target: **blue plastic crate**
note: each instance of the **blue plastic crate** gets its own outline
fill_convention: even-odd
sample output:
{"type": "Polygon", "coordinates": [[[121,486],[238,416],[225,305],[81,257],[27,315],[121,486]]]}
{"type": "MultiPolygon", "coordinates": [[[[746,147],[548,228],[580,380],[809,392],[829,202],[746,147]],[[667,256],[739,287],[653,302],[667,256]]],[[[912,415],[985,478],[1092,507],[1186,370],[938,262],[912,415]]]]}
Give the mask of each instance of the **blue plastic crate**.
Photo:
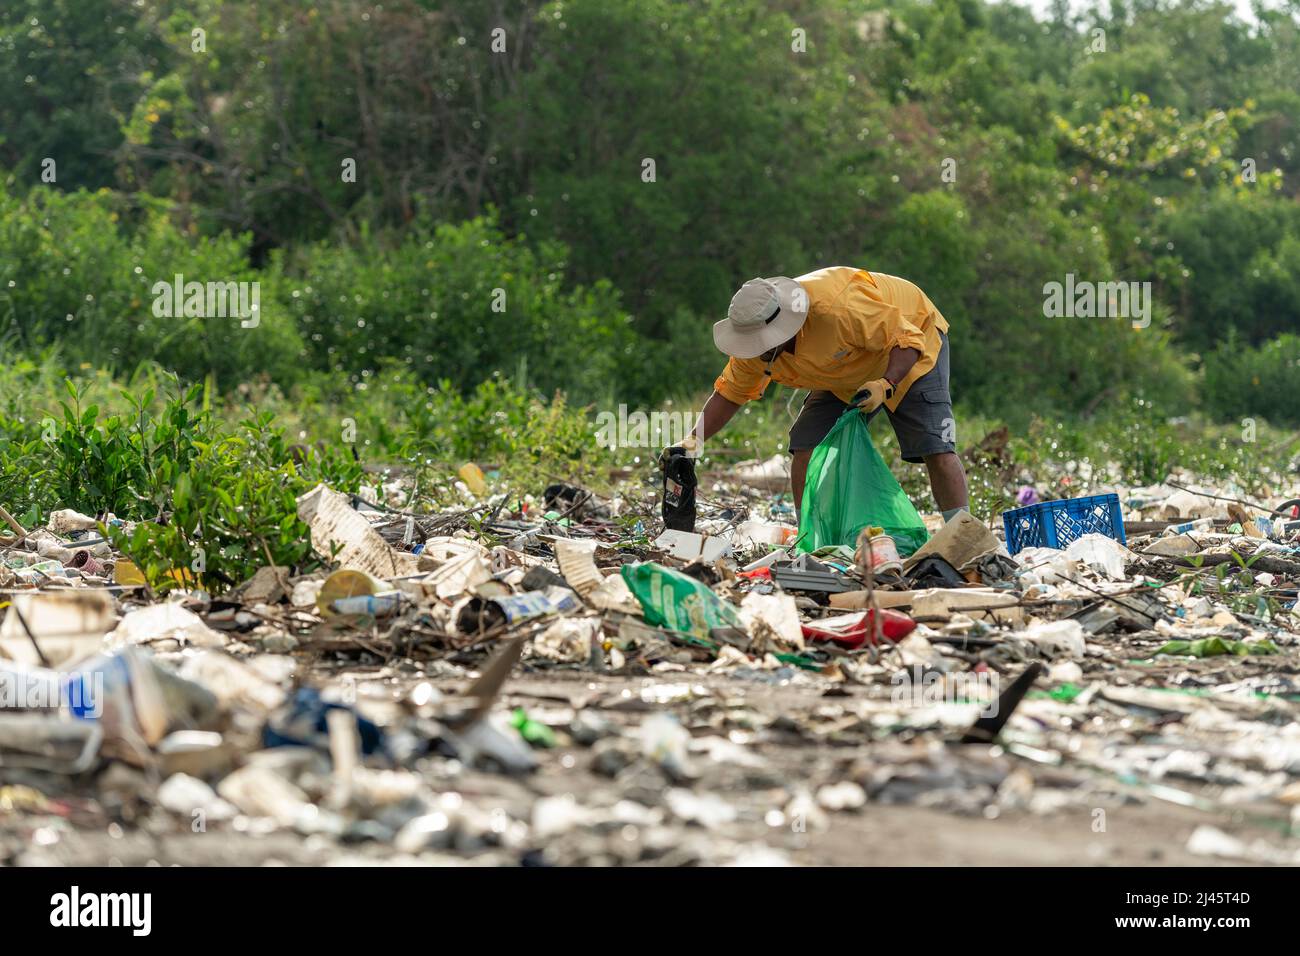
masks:
{"type": "Polygon", "coordinates": [[[1023,548],[1037,546],[1064,548],[1087,533],[1098,533],[1126,544],[1121,508],[1118,497],[1114,493],[1045,502],[1003,512],[1003,518],[1008,552],[1014,555],[1023,548]]]}

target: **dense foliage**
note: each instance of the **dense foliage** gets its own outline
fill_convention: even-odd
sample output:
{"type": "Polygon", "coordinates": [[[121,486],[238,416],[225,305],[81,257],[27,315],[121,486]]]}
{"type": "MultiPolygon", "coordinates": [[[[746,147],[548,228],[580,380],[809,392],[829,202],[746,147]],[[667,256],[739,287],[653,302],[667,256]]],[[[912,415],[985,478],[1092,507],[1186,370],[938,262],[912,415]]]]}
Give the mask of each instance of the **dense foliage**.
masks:
{"type": "Polygon", "coordinates": [[[1288,376],[1300,327],[1300,10],[1294,2],[1243,23],[1225,2],[1127,0],[1037,21],[1025,8],[979,0],[567,0],[424,0],[219,3],[214,0],[12,0],[0,16],[0,327],[5,345],[31,352],[58,342],[70,357],[123,371],[149,359],[226,389],[260,374],[291,390],[309,369],[346,371],[357,383],[395,360],[424,381],[470,387],[498,371],[583,400],[643,402],[707,386],[720,363],[707,332],[740,279],[846,262],[909,277],[926,289],[953,323],[955,391],[964,405],[1012,416],[1085,412],[1143,397],[1158,411],[1300,420],[1288,376]],[[152,287],[178,273],[202,282],[260,281],[263,321],[251,330],[223,319],[156,317],[152,287]],[[1044,285],[1069,275],[1091,282],[1152,282],[1152,323],[1044,316],[1044,285]]]}

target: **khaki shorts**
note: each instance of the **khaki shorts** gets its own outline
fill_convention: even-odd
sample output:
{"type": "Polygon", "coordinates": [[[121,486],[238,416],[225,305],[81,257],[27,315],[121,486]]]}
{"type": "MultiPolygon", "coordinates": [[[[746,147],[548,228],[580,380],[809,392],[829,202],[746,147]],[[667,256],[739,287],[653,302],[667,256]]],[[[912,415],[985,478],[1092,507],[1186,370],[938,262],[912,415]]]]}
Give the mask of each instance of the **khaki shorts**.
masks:
{"type": "MultiPolygon", "coordinates": [[[[873,418],[882,410],[886,411],[898,440],[903,461],[921,463],[927,455],[955,452],[955,420],[953,416],[949,384],[949,348],[947,334],[941,334],[941,348],[934,368],[913,383],[895,411],[890,412],[883,406],[869,417],[873,418]]],[[[789,447],[792,452],[813,449],[824,439],[844,411],[850,407],[829,391],[813,391],[806,397],[800,412],[789,433],[789,447]]]]}

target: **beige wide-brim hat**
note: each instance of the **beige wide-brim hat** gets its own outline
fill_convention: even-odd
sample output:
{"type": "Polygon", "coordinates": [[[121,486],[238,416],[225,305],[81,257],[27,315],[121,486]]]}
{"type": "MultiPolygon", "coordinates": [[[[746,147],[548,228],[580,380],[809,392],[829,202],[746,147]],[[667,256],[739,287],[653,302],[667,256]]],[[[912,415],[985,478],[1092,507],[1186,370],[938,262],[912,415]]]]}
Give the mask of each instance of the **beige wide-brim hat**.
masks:
{"type": "Polygon", "coordinates": [[[714,324],[714,341],[719,350],[728,355],[739,358],[753,358],[788,341],[800,330],[808,315],[808,294],[797,281],[786,277],[753,278],[744,284],[731,300],[727,318],[714,324]]]}

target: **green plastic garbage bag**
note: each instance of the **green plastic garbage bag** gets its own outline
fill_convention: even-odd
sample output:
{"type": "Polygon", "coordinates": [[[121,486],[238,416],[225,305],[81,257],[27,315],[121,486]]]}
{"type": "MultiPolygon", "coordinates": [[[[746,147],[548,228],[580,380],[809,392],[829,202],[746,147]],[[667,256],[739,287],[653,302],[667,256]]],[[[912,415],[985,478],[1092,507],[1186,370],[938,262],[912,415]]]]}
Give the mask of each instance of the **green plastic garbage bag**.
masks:
{"type": "Polygon", "coordinates": [[[865,527],[877,526],[894,539],[900,556],[910,555],[926,541],[927,533],[919,514],[875,448],[864,416],[856,408],[850,408],[839,419],[825,438],[813,451],[810,459],[800,512],[798,551],[812,551],[828,545],[856,546],[858,533],[865,527]]]}
{"type": "Polygon", "coordinates": [[[644,562],[621,567],[621,575],[642,606],[645,620],[649,624],[687,633],[704,640],[710,640],[710,629],[717,627],[744,627],[736,608],[715,595],[709,587],[696,579],[653,562],[644,562]]]}

